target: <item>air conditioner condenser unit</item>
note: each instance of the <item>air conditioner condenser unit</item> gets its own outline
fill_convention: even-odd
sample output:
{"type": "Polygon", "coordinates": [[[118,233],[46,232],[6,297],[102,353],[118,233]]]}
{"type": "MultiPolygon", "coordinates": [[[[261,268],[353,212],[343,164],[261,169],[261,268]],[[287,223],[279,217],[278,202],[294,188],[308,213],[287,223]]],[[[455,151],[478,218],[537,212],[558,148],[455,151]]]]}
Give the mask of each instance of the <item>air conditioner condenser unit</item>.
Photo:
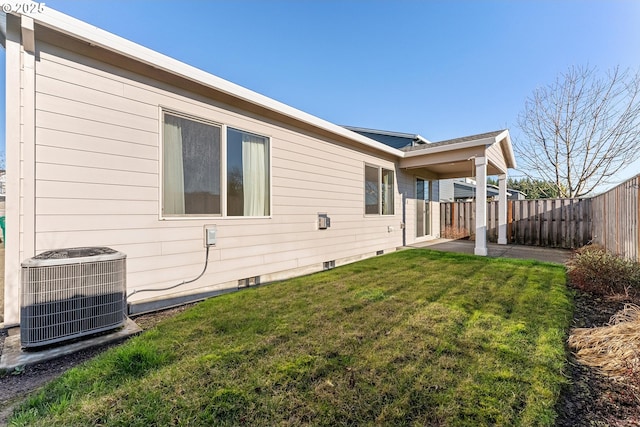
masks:
{"type": "Polygon", "coordinates": [[[126,318],[126,255],[107,247],[86,247],[62,249],[44,252],[22,263],[21,320],[20,326],[22,347],[27,349],[45,346],[117,328],[125,324],[126,318]]]}

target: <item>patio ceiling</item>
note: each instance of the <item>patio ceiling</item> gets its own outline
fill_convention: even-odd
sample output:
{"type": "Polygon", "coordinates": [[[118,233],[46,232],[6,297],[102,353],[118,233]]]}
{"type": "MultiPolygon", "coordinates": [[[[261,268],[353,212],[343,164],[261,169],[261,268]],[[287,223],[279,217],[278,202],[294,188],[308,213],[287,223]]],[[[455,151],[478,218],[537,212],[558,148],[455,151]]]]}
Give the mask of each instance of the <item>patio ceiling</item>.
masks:
{"type": "Polygon", "coordinates": [[[444,141],[404,148],[404,156],[400,161],[400,169],[410,170],[414,174],[436,179],[470,177],[475,175],[475,158],[480,157],[487,157],[487,175],[495,175],[506,174],[508,168],[515,168],[516,166],[508,130],[501,130],[492,132],[444,141]]]}

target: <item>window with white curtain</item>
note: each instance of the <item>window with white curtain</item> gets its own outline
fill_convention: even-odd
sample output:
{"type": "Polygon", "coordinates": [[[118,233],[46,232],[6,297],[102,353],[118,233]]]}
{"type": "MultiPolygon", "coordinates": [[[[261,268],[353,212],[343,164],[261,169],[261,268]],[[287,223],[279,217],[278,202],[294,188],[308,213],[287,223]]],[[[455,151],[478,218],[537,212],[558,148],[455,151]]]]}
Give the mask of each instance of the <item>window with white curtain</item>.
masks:
{"type": "Polygon", "coordinates": [[[365,214],[379,214],[380,210],[379,201],[380,188],[379,181],[379,168],[374,166],[365,165],[365,214]]]}
{"type": "Polygon", "coordinates": [[[164,112],[163,136],[163,216],[198,216],[221,215],[221,127],[212,124],[164,112]]]}
{"type": "Polygon", "coordinates": [[[394,171],[386,169],[382,169],[382,184],[381,188],[382,196],[381,194],[382,212],[383,215],[394,215],[394,171]]]}
{"type": "Polygon", "coordinates": [[[234,129],[228,127],[227,132],[227,216],[270,216],[269,146],[269,139],[262,136],[234,129]]]}
{"type": "Polygon", "coordinates": [[[365,215],[394,215],[394,195],[395,191],[394,178],[394,171],[371,165],[365,165],[365,179],[364,183],[365,197],[365,215]]]}

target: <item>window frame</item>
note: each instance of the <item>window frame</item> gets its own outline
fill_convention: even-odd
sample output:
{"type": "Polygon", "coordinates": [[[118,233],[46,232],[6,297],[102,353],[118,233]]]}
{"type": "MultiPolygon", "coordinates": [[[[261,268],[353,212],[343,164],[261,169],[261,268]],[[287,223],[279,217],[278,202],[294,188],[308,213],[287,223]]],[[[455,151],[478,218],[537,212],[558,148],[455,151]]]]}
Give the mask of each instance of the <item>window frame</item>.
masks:
{"type": "Polygon", "coordinates": [[[168,221],[201,220],[209,220],[213,218],[222,218],[226,220],[259,219],[271,219],[273,214],[273,182],[272,167],[273,163],[272,136],[249,130],[240,126],[230,125],[205,118],[201,116],[186,113],[170,108],[159,106],[159,121],[158,125],[159,143],[158,204],[159,220],[168,221]],[[200,214],[166,215],[164,211],[164,132],[165,114],[198,122],[219,128],[220,134],[220,213],[212,214],[200,214]],[[268,155],[266,156],[268,164],[267,171],[269,197],[268,198],[268,215],[258,216],[227,215],[227,141],[228,129],[250,134],[264,138],[267,142],[268,155]]]}
{"type": "Polygon", "coordinates": [[[380,174],[380,215],[385,216],[391,216],[395,215],[395,184],[396,180],[395,175],[395,170],[381,167],[380,174]],[[391,202],[390,206],[386,206],[388,211],[385,213],[384,196],[385,189],[384,179],[384,175],[385,171],[391,173],[392,181],[390,186],[390,190],[391,202]],[[388,212],[390,207],[391,212],[388,212]]]}
{"type": "Polygon", "coordinates": [[[380,197],[381,193],[381,188],[380,167],[378,166],[365,163],[364,166],[364,182],[363,180],[364,188],[364,214],[367,216],[379,216],[381,211],[381,201],[380,197]],[[374,205],[369,205],[367,202],[368,188],[368,184],[370,181],[367,177],[367,168],[374,169],[376,170],[376,203],[376,212],[371,213],[367,211],[368,207],[374,205]]]}
{"type": "Polygon", "coordinates": [[[160,150],[159,161],[159,210],[160,218],[164,220],[203,219],[219,218],[223,216],[223,202],[224,196],[222,187],[224,178],[222,174],[223,168],[224,140],[224,125],[220,123],[200,117],[176,111],[171,109],[161,108],[161,113],[159,123],[159,146],[160,150]],[[164,201],[165,198],[164,177],[165,146],[164,133],[165,115],[167,115],[199,123],[217,128],[220,132],[220,162],[219,167],[220,199],[220,213],[202,214],[203,213],[193,214],[165,214],[164,201]]]}
{"type": "Polygon", "coordinates": [[[224,125],[223,128],[224,133],[223,138],[223,149],[221,152],[223,156],[223,176],[224,194],[223,217],[231,219],[254,218],[271,218],[273,206],[272,199],[273,195],[272,174],[272,137],[270,136],[251,131],[241,127],[229,125],[224,125]],[[252,135],[265,139],[267,143],[267,154],[266,158],[267,162],[267,173],[269,197],[268,198],[268,214],[266,215],[251,216],[239,215],[229,215],[227,211],[228,209],[228,183],[227,179],[228,175],[228,164],[227,160],[228,154],[228,131],[231,130],[252,135]]]}
{"type": "Polygon", "coordinates": [[[380,166],[369,163],[364,163],[363,192],[364,190],[364,216],[368,217],[387,216],[395,216],[396,184],[396,171],[393,169],[380,166]],[[377,211],[374,213],[367,213],[367,168],[372,168],[377,170],[377,211]],[[385,171],[390,172],[393,179],[390,187],[391,193],[391,212],[388,212],[388,206],[386,214],[383,209],[384,205],[383,200],[384,192],[383,187],[384,189],[383,177],[385,171]]]}

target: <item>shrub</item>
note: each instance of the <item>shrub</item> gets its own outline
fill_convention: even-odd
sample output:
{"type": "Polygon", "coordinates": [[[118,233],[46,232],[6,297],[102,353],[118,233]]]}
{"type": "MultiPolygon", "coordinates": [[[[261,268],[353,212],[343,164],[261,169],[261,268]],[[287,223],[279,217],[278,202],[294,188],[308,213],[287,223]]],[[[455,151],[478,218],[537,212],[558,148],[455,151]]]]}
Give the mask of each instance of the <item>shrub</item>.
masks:
{"type": "Polygon", "coordinates": [[[640,295],[640,264],[628,260],[608,252],[602,247],[595,245],[583,247],[577,250],[567,264],[569,281],[577,288],[599,295],[623,295],[627,297],[635,297],[640,295]]]}

